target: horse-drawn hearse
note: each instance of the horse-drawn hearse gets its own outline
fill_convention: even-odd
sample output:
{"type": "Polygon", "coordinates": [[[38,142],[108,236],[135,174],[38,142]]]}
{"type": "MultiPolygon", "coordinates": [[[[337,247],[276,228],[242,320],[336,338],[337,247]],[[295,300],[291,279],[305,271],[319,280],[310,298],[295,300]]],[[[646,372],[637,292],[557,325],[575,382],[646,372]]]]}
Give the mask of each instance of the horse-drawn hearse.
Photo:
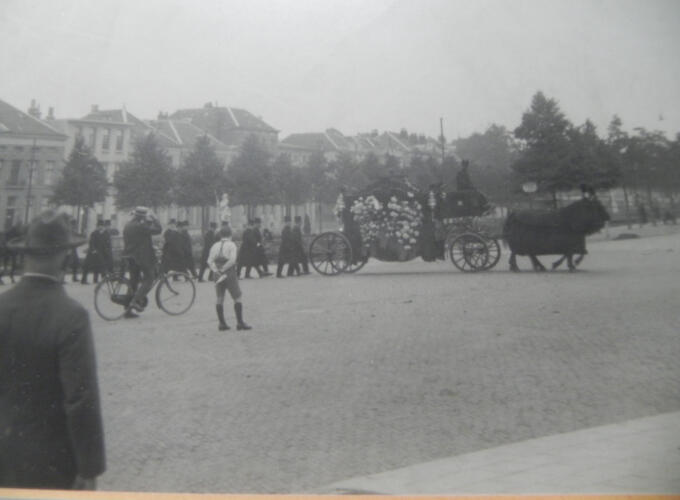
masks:
{"type": "Polygon", "coordinates": [[[341,223],[340,231],[325,232],[312,239],[309,248],[309,260],[317,272],[328,276],[355,272],[362,268],[371,257],[382,261],[403,262],[419,257],[426,261],[441,260],[448,256],[456,267],[462,271],[478,271],[490,269],[496,265],[500,257],[500,245],[491,231],[484,230],[478,223],[479,219],[490,212],[492,208],[483,194],[473,189],[444,192],[439,184],[426,191],[421,190],[403,177],[382,178],[354,195],[341,191],[336,204],[335,211],[341,223]]]}

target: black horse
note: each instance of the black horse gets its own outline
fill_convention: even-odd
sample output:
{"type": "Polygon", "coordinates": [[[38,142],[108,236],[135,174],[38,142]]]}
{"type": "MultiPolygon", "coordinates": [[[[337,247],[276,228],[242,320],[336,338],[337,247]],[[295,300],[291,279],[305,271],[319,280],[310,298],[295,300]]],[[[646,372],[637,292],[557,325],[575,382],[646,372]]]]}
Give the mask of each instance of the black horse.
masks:
{"type": "Polygon", "coordinates": [[[519,271],[516,261],[517,255],[530,257],[535,271],[544,271],[545,268],[538,259],[537,255],[561,255],[566,258],[569,269],[575,270],[573,255],[579,255],[578,262],[586,252],[585,241],[586,236],[601,230],[610,217],[605,208],[596,197],[585,197],[564,208],[554,211],[525,210],[511,213],[504,223],[503,236],[511,251],[509,263],[511,271],[519,271]]]}

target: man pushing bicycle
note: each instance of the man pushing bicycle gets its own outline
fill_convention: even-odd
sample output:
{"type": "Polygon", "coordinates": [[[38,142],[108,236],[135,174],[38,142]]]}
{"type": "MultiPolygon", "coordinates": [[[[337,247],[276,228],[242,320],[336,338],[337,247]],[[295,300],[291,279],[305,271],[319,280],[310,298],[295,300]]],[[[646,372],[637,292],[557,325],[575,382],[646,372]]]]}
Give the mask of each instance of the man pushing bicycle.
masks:
{"type": "Polygon", "coordinates": [[[130,284],[135,293],[126,311],[125,317],[134,317],[138,316],[132,311],[142,312],[148,302],[146,296],[152,287],[156,276],[156,257],[152,242],[152,236],[162,233],[162,228],[155,214],[147,208],[141,206],[134,209],[133,217],[125,226],[123,232],[124,248],[123,257],[127,259],[130,273],[130,284]]]}

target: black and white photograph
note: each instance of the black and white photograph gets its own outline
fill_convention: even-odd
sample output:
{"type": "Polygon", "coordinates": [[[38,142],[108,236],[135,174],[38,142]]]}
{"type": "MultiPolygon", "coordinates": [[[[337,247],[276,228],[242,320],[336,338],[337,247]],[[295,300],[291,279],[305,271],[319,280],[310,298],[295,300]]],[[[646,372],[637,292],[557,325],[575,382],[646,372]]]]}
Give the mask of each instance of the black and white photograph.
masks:
{"type": "Polygon", "coordinates": [[[680,495],[680,3],[676,0],[0,0],[0,498],[52,498],[48,490],[84,490],[122,494],[168,493],[230,495],[680,495]]]}

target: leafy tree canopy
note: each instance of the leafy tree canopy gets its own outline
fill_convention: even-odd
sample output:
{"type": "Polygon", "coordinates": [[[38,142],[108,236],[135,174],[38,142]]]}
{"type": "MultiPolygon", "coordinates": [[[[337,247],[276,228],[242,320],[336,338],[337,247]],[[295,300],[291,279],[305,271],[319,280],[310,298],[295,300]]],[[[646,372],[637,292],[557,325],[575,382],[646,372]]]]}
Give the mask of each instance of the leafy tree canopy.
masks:
{"type": "Polygon", "coordinates": [[[172,189],[174,185],[175,172],[171,164],[171,160],[167,153],[161,148],[154,134],[148,134],[136,142],[132,156],[130,160],[122,164],[114,179],[114,185],[117,191],[117,206],[124,209],[140,205],[150,206],[155,208],[169,204],[172,200],[172,189]]]}
{"type": "Polygon", "coordinates": [[[250,135],[242,144],[240,153],[231,163],[228,170],[228,177],[231,187],[230,198],[234,204],[254,205],[270,203],[276,199],[276,192],[273,181],[273,171],[270,161],[270,154],[255,135],[250,135]]]}
{"type": "Polygon", "coordinates": [[[64,167],[61,177],[56,184],[52,198],[52,203],[70,205],[79,207],[83,206],[92,207],[94,203],[104,201],[108,184],[104,167],[94,156],[91,150],[86,146],[83,138],[79,136],[76,140],[74,146],[64,167]]]}
{"type": "Polygon", "coordinates": [[[184,206],[207,206],[214,205],[226,188],[227,184],[223,161],[219,159],[207,136],[202,136],[197,139],[193,149],[177,172],[177,180],[175,191],[177,204],[184,206]]]}

